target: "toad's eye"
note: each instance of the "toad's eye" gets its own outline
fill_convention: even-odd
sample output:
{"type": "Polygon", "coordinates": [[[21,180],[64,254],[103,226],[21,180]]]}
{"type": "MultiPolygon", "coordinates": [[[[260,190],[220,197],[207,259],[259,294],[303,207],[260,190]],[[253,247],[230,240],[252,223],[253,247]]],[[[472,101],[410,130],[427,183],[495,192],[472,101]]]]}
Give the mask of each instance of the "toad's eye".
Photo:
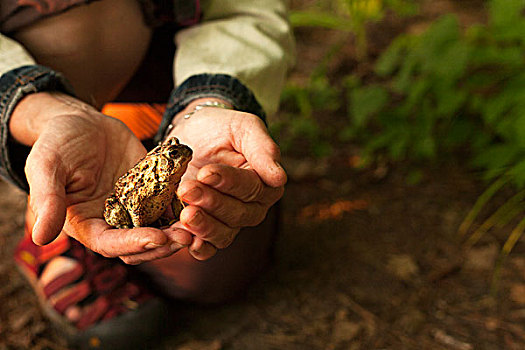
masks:
{"type": "Polygon", "coordinates": [[[175,148],[172,148],[168,149],[166,154],[168,158],[172,159],[176,159],[179,155],[180,154],[179,149],[175,148]]]}

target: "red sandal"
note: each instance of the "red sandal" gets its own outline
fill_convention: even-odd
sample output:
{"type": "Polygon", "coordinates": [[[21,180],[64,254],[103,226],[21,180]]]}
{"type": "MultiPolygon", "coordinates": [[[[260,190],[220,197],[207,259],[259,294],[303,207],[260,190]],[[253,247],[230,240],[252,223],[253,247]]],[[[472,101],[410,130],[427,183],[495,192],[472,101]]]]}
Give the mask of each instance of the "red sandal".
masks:
{"type": "Polygon", "coordinates": [[[146,344],[158,339],[166,322],[166,305],[146,288],[134,268],[124,264],[118,259],[107,259],[89,250],[73,239],[63,234],[53,242],[45,246],[37,246],[32,242],[30,234],[32,230],[31,220],[27,220],[24,237],[16,249],[14,256],[18,267],[36,292],[42,309],[52,322],[67,338],[71,345],[83,349],[121,349],[142,348],[146,344]]]}

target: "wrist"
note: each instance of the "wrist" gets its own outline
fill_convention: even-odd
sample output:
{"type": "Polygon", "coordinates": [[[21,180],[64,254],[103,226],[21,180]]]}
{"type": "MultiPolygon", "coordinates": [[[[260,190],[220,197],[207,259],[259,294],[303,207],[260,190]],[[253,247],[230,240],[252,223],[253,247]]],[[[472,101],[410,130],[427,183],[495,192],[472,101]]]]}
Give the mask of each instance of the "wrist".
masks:
{"type": "MultiPolygon", "coordinates": [[[[184,81],[171,93],[167,108],[154,140],[158,142],[164,138],[167,133],[166,130],[176,116],[180,114],[182,110],[187,110],[188,105],[198,99],[203,98],[210,99],[215,98],[233,105],[236,111],[249,113],[257,116],[265,122],[265,114],[253,93],[236,78],[226,74],[204,74],[192,75],[184,81]]],[[[187,124],[183,122],[180,124],[187,124]]]]}
{"type": "Polygon", "coordinates": [[[165,130],[163,139],[167,138],[168,135],[178,126],[183,125],[185,120],[187,119],[197,111],[203,108],[208,107],[213,107],[227,109],[234,109],[231,103],[222,99],[213,97],[205,97],[193,100],[183,109],[178,113],[174,117],[171,122],[165,130]]]}
{"type": "Polygon", "coordinates": [[[21,100],[17,104],[12,113],[9,123],[9,130],[13,139],[20,143],[28,146],[32,146],[47,123],[51,122],[53,118],[66,115],[86,115],[96,110],[91,106],[69,95],[59,92],[38,92],[27,95],[21,100]]]}
{"type": "Polygon", "coordinates": [[[182,110],[178,113],[177,113],[173,119],[172,124],[176,124],[176,123],[181,121],[187,115],[195,112],[198,107],[204,105],[208,103],[217,103],[225,106],[230,109],[234,109],[231,103],[222,99],[213,97],[205,97],[203,98],[199,98],[192,101],[182,110]]]}

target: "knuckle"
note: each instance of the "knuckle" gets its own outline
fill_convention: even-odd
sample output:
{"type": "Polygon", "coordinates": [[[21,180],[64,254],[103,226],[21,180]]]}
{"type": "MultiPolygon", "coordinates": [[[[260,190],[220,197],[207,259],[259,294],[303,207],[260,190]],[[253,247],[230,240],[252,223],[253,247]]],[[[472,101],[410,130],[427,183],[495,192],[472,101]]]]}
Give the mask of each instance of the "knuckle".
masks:
{"type": "Polygon", "coordinates": [[[130,265],[135,265],[137,264],[136,260],[131,257],[125,256],[121,256],[120,258],[125,264],[130,265]]]}
{"type": "Polygon", "coordinates": [[[218,249],[223,249],[227,247],[226,241],[222,240],[218,242],[213,245],[218,249]]]}
{"type": "Polygon", "coordinates": [[[206,241],[208,241],[213,240],[214,236],[214,232],[212,228],[205,226],[203,226],[200,230],[198,236],[200,238],[206,241]]]}
{"type": "Polygon", "coordinates": [[[214,195],[206,196],[206,201],[204,205],[211,211],[214,212],[218,211],[222,208],[223,204],[221,202],[220,198],[217,197],[217,195],[213,194],[214,195]]]}
{"type": "Polygon", "coordinates": [[[80,237],[76,237],[75,235],[72,235],[72,238],[76,239],[78,241],[84,246],[90,250],[105,257],[109,257],[109,255],[105,249],[101,246],[99,245],[99,241],[94,237],[90,238],[92,239],[85,240],[80,237]]]}
{"type": "Polygon", "coordinates": [[[250,220],[252,215],[249,209],[244,206],[242,206],[235,212],[234,225],[242,225],[240,226],[247,224],[250,220]]]}
{"type": "Polygon", "coordinates": [[[268,202],[270,205],[270,206],[274,204],[281,199],[284,194],[284,187],[281,187],[274,189],[268,197],[268,202]]]}
{"type": "Polygon", "coordinates": [[[230,246],[233,242],[237,232],[240,230],[236,229],[235,230],[231,230],[227,232],[226,233],[221,241],[217,244],[215,246],[220,249],[224,249],[230,246]]]}
{"type": "Polygon", "coordinates": [[[263,222],[265,220],[267,212],[262,210],[260,211],[258,211],[255,215],[253,226],[256,226],[263,222]]]}
{"type": "Polygon", "coordinates": [[[225,238],[221,240],[214,244],[215,247],[219,249],[224,249],[228,247],[231,243],[229,239],[230,238],[225,238]]]}
{"type": "Polygon", "coordinates": [[[264,185],[260,181],[256,181],[254,185],[249,192],[248,196],[246,196],[245,201],[249,202],[253,202],[260,198],[264,189],[264,185]]]}
{"type": "Polygon", "coordinates": [[[91,249],[106,258],[112,258],[115,257],[106,250],[107,249],[100,248],[94,248],[96,249],[91,249]]]}

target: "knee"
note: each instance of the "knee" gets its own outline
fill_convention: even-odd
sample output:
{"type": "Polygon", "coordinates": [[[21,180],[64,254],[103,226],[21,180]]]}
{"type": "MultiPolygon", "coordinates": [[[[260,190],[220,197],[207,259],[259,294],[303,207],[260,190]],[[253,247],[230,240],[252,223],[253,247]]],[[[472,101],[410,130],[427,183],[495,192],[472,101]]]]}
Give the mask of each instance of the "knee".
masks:
{"type": "Polygon", "coordinates": [[[88,5],[74,7],[62,13],[43,19],[17,32],[15,36],[26,48],[39,63],[50,67],[64,74],[72,84],[78,96],[90,103],[100,105],[104,102],[113,98],[131,77],[144,57],[151,37],[151,29],[145,25],[139,4],[133,0],[96,1],[88,5]]]}
{"type": "Polygon", "coordinates": [[[226,273],[208,274],[207,273],[194,275],[189,279],[174,288],[171,288],[172,296],[179,299],[205,304],[219,304],[228,302],[238,298],[242,297],[250,283],[257,275],[256,271],[247,272],[235,275],[226,273]]]}

